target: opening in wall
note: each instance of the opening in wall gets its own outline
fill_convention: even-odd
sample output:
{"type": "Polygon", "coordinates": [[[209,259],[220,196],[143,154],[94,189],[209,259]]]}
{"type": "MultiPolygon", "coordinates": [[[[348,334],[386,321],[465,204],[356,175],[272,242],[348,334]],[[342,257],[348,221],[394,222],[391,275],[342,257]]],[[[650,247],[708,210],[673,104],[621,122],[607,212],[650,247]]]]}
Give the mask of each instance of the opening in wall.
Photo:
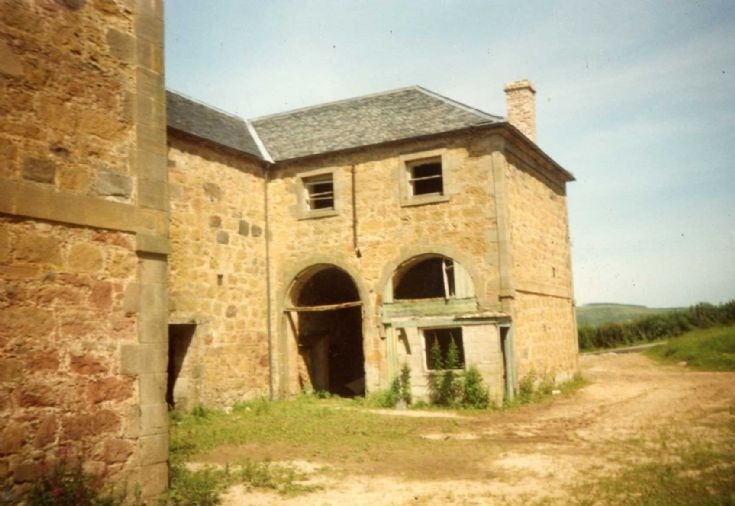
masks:
{"type": "Polygon", "coordinates": [[[426,364],[428,370],[459,369],[463,369],[465,365],[464,351],[461,326],[454,328],[422,329],[426,353],[426,364]]]}
{"type": "Polygon", "coordinates": [[[187,402],[191,400],[191,389],[193,388],[191,375],[186,373],[184,366],[186,357],[194,335],[196,330],[196,324],[170,324],[168,327],[168,334],[169,338],[168,347],[168,371],[166,397],[166,401],[170,409],[176,408],[177,404],[181,407],[188,407],[187,402]]]}
{"type": "Polygon", "coordinates": [[[408,162],[406,166],[408,171],[408,185],[410,196],[431,195],[444,195],[442,164],[441,157],[432,157],[432,158],[408,162]]]}
{"type": "Polygon", "coordinates": [[[304,198],[307,210],[311,211],[313,210],[334,209],[334,192],[333,175],[330,173],[317,176],[303,178],[304,198]]]}

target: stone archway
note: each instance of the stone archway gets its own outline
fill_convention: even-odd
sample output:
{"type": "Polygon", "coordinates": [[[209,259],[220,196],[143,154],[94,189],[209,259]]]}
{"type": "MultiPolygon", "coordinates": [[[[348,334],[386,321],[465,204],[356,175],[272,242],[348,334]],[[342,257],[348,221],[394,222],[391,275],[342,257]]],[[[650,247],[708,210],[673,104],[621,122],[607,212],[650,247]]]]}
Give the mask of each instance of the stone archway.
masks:
{"type": "Polygon", "coordinates": [[[362,303],[356,283],[348,273],[332,264],[317,264],[306,269],[296,276],[289,289],[285,311],[291,342],[295,342],[298,352],[296,358],[296,375],[299,387],[349,397],[365,394],[365,375],[362,324],[362,303]]]}

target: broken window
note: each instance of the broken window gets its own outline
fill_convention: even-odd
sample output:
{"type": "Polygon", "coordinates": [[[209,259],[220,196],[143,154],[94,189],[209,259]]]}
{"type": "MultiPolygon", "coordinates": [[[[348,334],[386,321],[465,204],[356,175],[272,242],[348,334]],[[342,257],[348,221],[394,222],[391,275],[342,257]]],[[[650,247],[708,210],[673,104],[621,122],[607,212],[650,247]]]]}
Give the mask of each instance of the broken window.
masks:
{"type": "Polygon", "coordinates": [[[399,299],[448,298],[455,296],[454,261],[443,257],[433,257],[418,262],[404,272],[397,281],[394,291],[394,298],[399,299]]]}
{"type": "Polygon", "coordinates": [[[334,209],[334,192],[333,175],[330,173],[317,176],[303,178],[304,199],[307,210],[311,211],[315,210],[334,209]]]}
{"type": "Polygon", "coordinates": [[[441,157],[433,157],[433,158],[418,160],[407,163],[408,174],[409,192],[411,197],[425,195],[444,195],[442,164],[441,157]]]}
{"type": "Polygon", "coordinates": [[[426,362],[428,370],[458,369],[464,369],[465,363],[461,326],[456,328],[422,329],[424,339],[426,354],[426,362]]]}

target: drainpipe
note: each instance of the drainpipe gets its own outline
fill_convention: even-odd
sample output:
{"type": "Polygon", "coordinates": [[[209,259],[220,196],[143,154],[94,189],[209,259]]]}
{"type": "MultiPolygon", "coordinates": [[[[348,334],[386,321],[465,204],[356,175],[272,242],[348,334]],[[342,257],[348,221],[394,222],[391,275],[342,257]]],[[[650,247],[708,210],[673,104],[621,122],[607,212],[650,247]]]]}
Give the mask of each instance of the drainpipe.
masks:
{"type": "Polygon", "coordinates": [[[351,186],[352,220],[352,225],[353,247],[355,253],[358,258],[362,257],[361,256],[361,252],[358,245],[357,224],[356,192],[356,179],[355,164],[351,164],[351,186]]]}
{"type": "Polygon", "coordinates": [[[264,198],[264,227],[265,249],[266,273],[267,311],[267,328],[268,350],[269,376],[269,396],[272,401],[275,393],[274,380],[274,362],[272,338],[272,318],[271,311],[272,307],[271,296],[272,289],[271,282],[270,241],[269,215],[268,194],[269,172],[268,170],[269,164],[263,164],[264,198]]]}

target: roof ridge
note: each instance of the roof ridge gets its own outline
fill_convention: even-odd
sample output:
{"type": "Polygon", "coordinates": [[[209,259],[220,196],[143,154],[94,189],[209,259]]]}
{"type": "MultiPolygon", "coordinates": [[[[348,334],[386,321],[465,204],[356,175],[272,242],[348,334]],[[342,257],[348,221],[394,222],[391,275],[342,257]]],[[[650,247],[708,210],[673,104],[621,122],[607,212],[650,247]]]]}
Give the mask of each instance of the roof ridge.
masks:
{"type": "Polygon", "coordinates": [[[274,163],[274,161],[251,121],[244,119],[245,123],[249,133],[256,145],[260,153],[262,158],[267,162],[274,163]]]}
{"type": "Polygon", "coordinates": [[[420,86],[418,84],[415,88],[427,95],[440,100],[448,104],[462,109],[467,112],[481,116],[485,119],[489,119],[494,121],[505,120],[504,116],[494,115],[470,106],[420,86]]]}
{"type": "Polygon", "coordinates": [[[166,88],[166,92],[171,93],[194,103],[205,107],[212,110],[243,122],[248,121],[243,117],[238,115],[224,110],[216,106],[207,103],[192,97],[188,95],[173,89],[166,88]]]}
{"type": "Polygon", "coordinates": [[[413,89],[420,91],[421,87],[417,85],[412,85],[399,88],[352,97],[312,105],[287,111],[250,118],[249,121],[253,122],[280,117],[333,105],[375,97],[388,95],[413,89]]]}

